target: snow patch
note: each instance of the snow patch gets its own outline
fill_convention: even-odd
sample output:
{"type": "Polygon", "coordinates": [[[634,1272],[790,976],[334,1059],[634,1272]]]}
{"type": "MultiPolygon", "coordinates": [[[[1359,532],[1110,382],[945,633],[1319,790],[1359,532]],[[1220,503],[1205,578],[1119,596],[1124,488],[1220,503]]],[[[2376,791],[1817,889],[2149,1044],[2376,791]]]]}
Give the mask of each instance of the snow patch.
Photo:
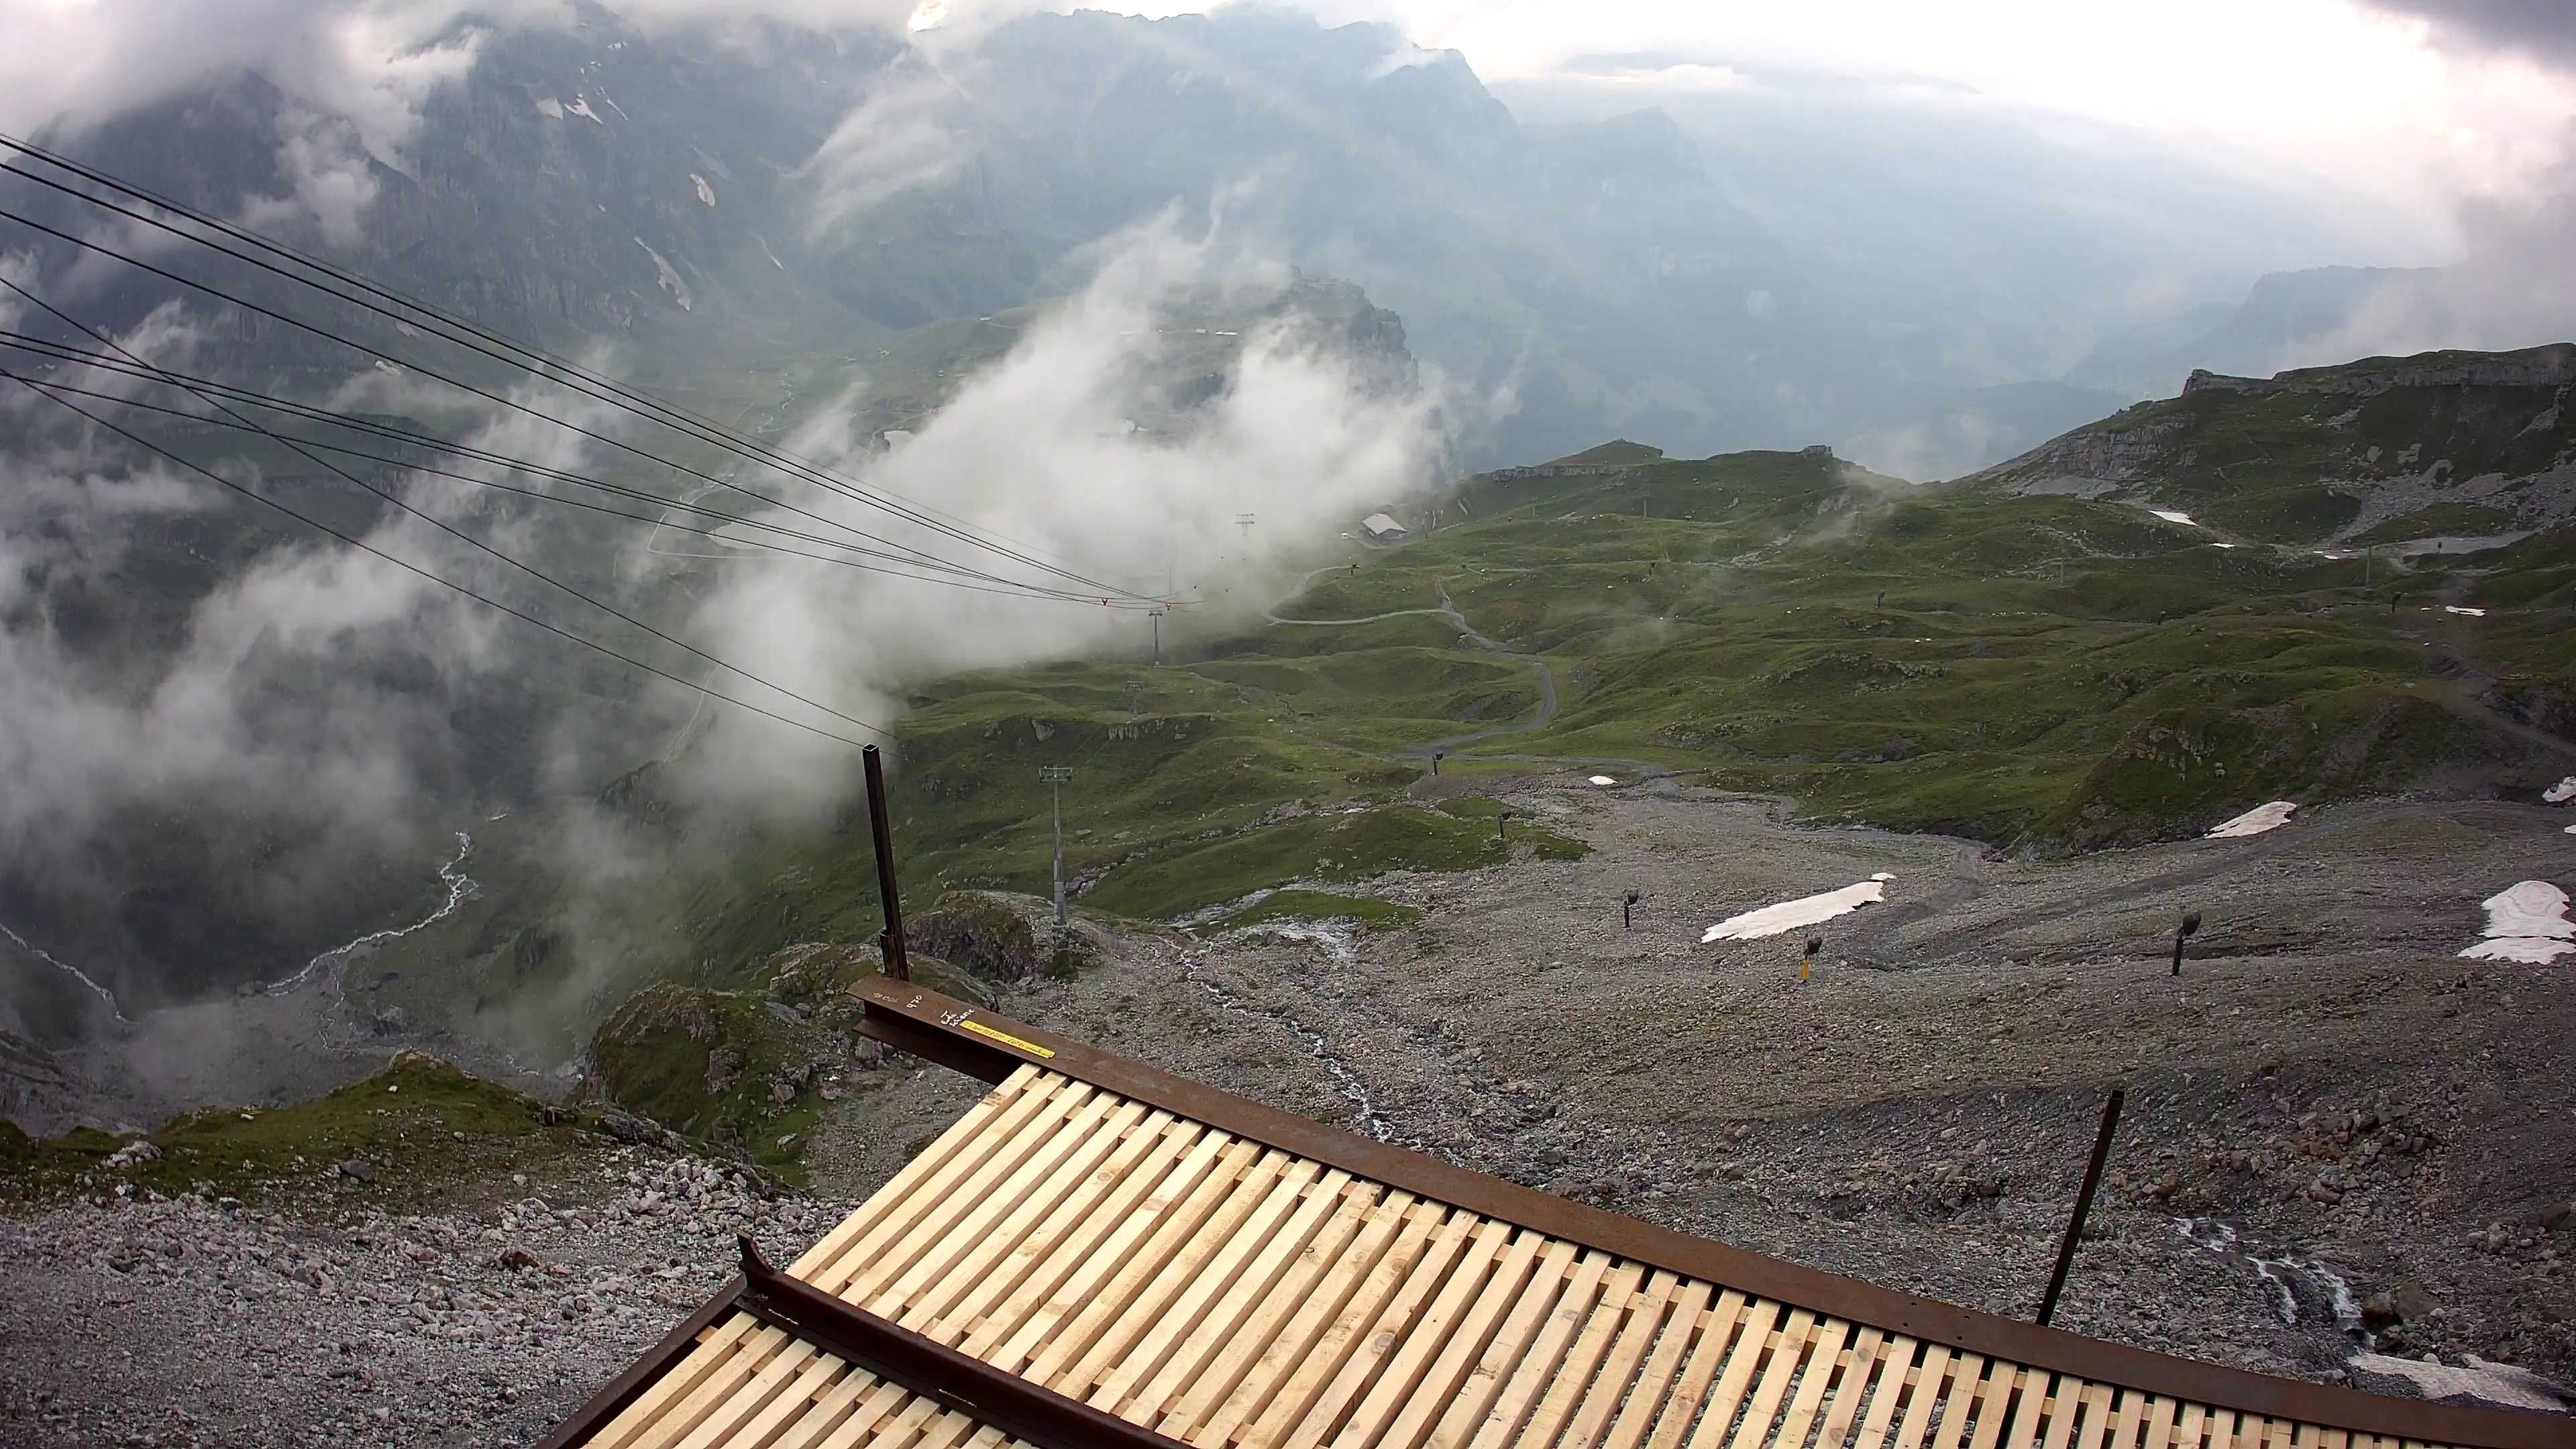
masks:
{"type": "Polygon", "coordinates": [[[552,96],[535,97],[534,103],[537,112],[548,119],[561,120],[564,114],[564,108],[558,99],[552,96]]]}
{"type": "Polygon", "coordinates": [[[2362,1372],[2409,1380],[2426,1399],[2438,1400],[2461,1397],[2513,1408],[2550,1413],[2562,1412],[2571,1402],[2562,1390],[2517,1366],[2487,1361],[2473,1354],[2462,1354],[2465,1365],[2459,1367],[2365,1351],[2348,1360],[2349,1366],[2362,1372]]]}
{"type": "Polygon", "coordinates": [[[2257,807],[2211,829],[2205,838],[2236,838],[2260,834],[2287,824],[2297,807],[2296,802],[2274,801],[2257,807]]]}
{"type": "Polygon", "coordinates": [[[2564,803],[2576,798],[2576,775],[2570,775],[2545,791],[2542,797],[2545,802],[2555,804],[2564,803]]]}
{"type": "Polygon", "coordinates": [[[702,203],[711,208],[716,205],[716,198],[713,190],[704,177],[696,173],[690,173],[690,178],[702,203]]]}
{"type": "Polygon", "coordinates": [[[2181,525],[2197,527],[2199,526],[2191,516],[2182,512],[2160,509],[2148,509],[2152,515],[2163,520],[2181,525]]]}
{"type": "Polygon", "coordinates": [[[577,94],[574,98],[563,106],[563,110],[569,114],[581,116],[604,126],[604,120],[591,110],[583,97],[577,94]]]}
{"type": "Polygon", "coordinates": [[[2544,964],[2559,956],[2576,951],[2576,922],[2567,918],[2569,898],[2563,890],[2545,881],[2525,880],[2482,902],[2487,915],[2486,939],[2459,953],[2462,958],[2544,964]]]}
{"type": "Polygon", "coordinates": [[[1612,786],[1618,783],[1615,778],[1605,775],[1594,775],[1589,778],[1589,783],[1596,786],[1612,786]]]}
{"type": "Polygon", "coordinates": [[[635,238],[636,244],[645,250],[658,270],[657,285],[671,293],[677,304],[684,311],[693,310],[691,295],[684,281],[673,267],[660,254],[639,238],[635,238]]]}
{"type": "Polygon", "coordinates": [[[2477,617],[2484,617],[2487,611],[2481,608],[2444,605],[2445,611],[2450,614],[2477,617]]]}
{"type": "Polygon", "coordinates": [[[1700,941],[1703,945],[1726,939],[1749,940],[1773,936],[1843,915],[1883,901],[1886,883],[1894,877],[1883,873],[1868,880],[1833,891],[1781,903],[1731,917],[1707,928],[1700,941]]]}

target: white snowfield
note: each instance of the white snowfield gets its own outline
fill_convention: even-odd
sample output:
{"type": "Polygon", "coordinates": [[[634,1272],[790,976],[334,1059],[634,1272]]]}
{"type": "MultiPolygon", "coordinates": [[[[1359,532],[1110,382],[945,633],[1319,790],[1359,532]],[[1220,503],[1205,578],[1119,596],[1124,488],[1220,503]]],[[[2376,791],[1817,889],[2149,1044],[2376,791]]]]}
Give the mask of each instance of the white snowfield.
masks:
{"type": "Polygon", "coordinates": [[[2152,515],[2163,520],[2187,526],[2199,526],[2193,518],[2186,513],[2161,509],[2148,509],[2152,515]]]}
{"type": "Polygon", "coordinates": [[[2569,898],[2563,890],[2547,882],[2532,880],[2518,883],[2481,903],[2488,916],[2484,940],[2459,953],[2462,958],[2543,964],[2576,950],[2576,923],[2567,917],[2569,898]]]}
{"type": "Polygon", "coordinates": [[[2293,812],[2298,808],[2295,802],[2275,801],[2262,805],[2220,824],[2209,831],[2206,838],[2234,838],[2254,835],[2278,828],[2288,823],[2293,812]]]}
{"type": "Polygon", "coordinates": [[[2445,605],[2445,611],[2450,614],[2477,617],[2484,617],[2487,611],[2481,608],[2445,605]]]}
{"type": "Polygon", "coordinates": [[[2364,1351],[2350,1358],[2350,1365],[2365,1372],[2405,1379],[2414,1383],[2426,1399],[2466,1396],[2484,1403],[2549,1413],[2562,1412],[2568,1405],[2561,1389],[2517,1366],[2488,1361],[2473,1354],[2463,1354],[2464,1366],[2453,1366],[2364,1351]]]}
{"type": "Polygon", "coordinates": [[[2555,804],[2564,803],[2576,798],[2576,775],[2571,775],[2545,790],[2542,797],[2545,802],[2555,804]]]}
{"type": "Polygon", "coordinates": [[[1701,939],[1702,945],[1724,940],[1750,940],[1779,935],[1797,928],[1818,923],[1883,901],[1886,882],[1894,880],[1894,875],[1882,872],[1865,881],[1833,891],[1789,901],[1731,917],[1707,928],[1701,939]]]}
{"type": "Polygon", "coordinates": [[[1590,783],[1595,786],[1614,786],[1617,782],[1615,778],[1605,775],[1594,775],[1588,778],[1590,783]]]}

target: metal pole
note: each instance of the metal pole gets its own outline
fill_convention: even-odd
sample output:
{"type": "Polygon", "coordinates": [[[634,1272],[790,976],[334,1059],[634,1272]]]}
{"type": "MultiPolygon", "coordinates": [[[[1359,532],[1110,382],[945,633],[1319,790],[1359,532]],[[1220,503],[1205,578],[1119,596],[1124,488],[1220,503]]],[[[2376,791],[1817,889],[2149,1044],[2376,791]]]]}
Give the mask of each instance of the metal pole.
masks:
{"type": "Polygon", "coordinates": [[[1158,609],[1150,611],[1153,626],[1153,644],[1152,663],[1159,668],[1159,623],[1163,610],[1158,609]]]}
{"type": "Polygon", "coordinates": [[[2049,1325],[2072,1264],[2098,1181],[2104,1168],[2124,1099],[2124,1088],[2115,1087],[2110,1092],[2090,1159],[2078,1193],[2036,1321],[2042,1327],[2049,1325]]]}
{"type": "Polygon", "coordinates": [[[1041,767],[1041,781],[1053,786],[1054,816],[1053,886],[1056,923],[1061,929],[1066,923],[1063,841],[1061,814],[1061,786],[1072,778],[1072,768],[1061,766],[1041,767]]]}
{"type": "Polygon", "coordinates": [[[863,747],[863,764],[885,927],[880,943],[886,970],[898,980],[911,980],[890,839],[890,822],[879,747],[873,744],[863,747]]]}
{"type": "Polygon", "coordinates": [[[2183,962],[2186,939],[2197,931],[2201,923],[2200,913],[2191,910],[2182,917],[2176,932],[2172,961],[2171,974],[2176,977],[2180,975],[2183,962]]]}

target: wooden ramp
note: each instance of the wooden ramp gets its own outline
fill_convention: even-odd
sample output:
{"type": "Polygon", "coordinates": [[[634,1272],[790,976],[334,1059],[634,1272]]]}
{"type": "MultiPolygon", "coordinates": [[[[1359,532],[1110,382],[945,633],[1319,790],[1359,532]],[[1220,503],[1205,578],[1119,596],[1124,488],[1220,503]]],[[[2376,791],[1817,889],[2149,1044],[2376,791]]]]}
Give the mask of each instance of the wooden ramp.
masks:
{"type": "MultiPolygon", "coordinates": [[[[2576,1442],[2566,1419],[2423,1405],[2190,1363],[1915,1299],[1561,1202],[1175,1080],[882,979],[861,988],[886,1039],[1001,1080],[948,1131],[787,1271],[797,1281],[930,1344],[1177,1443],[1200,1446],[1677,1449],[2534,1449],[2576,1442]]],[[[935,1384],[894,1382],[795,1327],[714,1305],[617,1404],[567,1426],[556,1442],[634,1449],[940,1446],[1018,1442],[935,1384]]]]}

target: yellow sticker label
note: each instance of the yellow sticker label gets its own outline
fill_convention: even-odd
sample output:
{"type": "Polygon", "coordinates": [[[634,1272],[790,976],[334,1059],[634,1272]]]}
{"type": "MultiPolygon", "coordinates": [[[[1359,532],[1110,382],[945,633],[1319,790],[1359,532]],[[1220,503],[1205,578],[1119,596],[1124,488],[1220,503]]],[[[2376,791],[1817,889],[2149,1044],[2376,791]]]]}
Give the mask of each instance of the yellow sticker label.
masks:
{"type": "Polygon", "coordinates": [[[1042,1059],[1052,1059],[1056,1054],[1053,1050],[996,1029],[969,1017],[959,1023],[962,1029],[1001,1043],[1042,1059]]]}

